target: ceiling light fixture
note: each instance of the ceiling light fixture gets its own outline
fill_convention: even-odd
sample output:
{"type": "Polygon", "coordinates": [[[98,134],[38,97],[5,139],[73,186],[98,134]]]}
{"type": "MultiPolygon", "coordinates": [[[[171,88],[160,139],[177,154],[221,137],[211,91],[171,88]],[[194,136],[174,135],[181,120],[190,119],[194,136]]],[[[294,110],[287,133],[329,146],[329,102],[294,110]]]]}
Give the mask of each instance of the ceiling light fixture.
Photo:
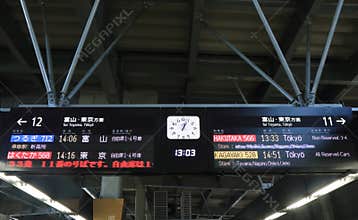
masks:
{"type": "Polygon", "coordinates": [[[85,218],[79,215],[68,215],[75,220],[87,220],[85,218]]]}
{"type": "Polygon", "coordinates": [[[288,211],[299,208],[317,199],[334,191],[354,181],[358,178],[358,173],[353,173],[355,174],[350,174],[344,177],[334,181],[329,184],[325,186],[324,186],[308,196],[301,199],[295,202],[288,206],[282,211],[276,212],[265,218],[263,219],[266,220],[273,220],[279,218],[284,215],[287,214],[287,210],[288,211]]]}
{"type": "Polygon", "coordinates": [[[301,199],[286,207],[286,210],[291,210],[296,209],[305,205],[317,199],[317,198],[310,196],[306,196],[308,197],[305,197],[301,199]]]}
{"type": "Polygon", "coordinates": [[[273,220],[278,218],[288,213],[284,212],[277,212],[275,213],[274,213],[264,219],[265,220],[273,220]]]}
{"type": "Polygon", "coordinates": [[[310,195],[301,199],[286,207],[286,210],[290,210],[299,208],[327,194],[352,182],[355,181],[358,176],[358,172],[357,174],[350,174],[344,177],[334,181],[331,183],[321,188],[310,195]]]}
{"type": "Polygon", "coordinates": [[[92,199],[96,199],[96,196],[90,191],[85,187],[82,187],[82,191],[83,189],[92,199]]]}
{"type": "MultiPolygon", "coordinates": [[[[40,190],[30,184],[26,183],[16,176],[9,176],[2,172],[0,172],[0,179],[10,184],[31,196],[46,204],[62,213],[67,214],[71,214],[74,212],[73,211],[64,205],[59,202],[54,200],[46,194],[40,190]]],[[[81,216],[77,215],[70,215],[70,217],[75,219],[76,220],[84,220],[86,219],[81,216]],[[75,216],[77,218],[75,218],[71,216],[75,216]]]]}

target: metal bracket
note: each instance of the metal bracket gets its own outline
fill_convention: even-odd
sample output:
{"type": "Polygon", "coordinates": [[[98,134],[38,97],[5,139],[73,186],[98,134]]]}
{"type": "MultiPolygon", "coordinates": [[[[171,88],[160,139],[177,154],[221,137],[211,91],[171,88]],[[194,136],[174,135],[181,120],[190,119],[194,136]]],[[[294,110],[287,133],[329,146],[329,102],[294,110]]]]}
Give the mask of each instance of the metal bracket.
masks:
{"type": "Polygon", "coordinates": [[[312,93],[311,91],[308,95],[308,100],[306,101],[306,105],[314,105],[315,104],[316,94],[317,93],[312,93]]]}
{"type": "Polygon", "coordinates": [[[53,92],[48,92],[47,94],[48,102],[48,106],[51,107],[56,107],[56,96],[54,92],[52,91],[53,92]]]}
{"type": "Polygon", "coordinates": [[[270,189],[273,185],[273,184],[272,180],[271,182],[265,182],[263,181],[261,176],[257,176],[258,179],[260,183],[261,187],[262,190],[266,190],[270,189]]]}
{"type": "Polygon", "coordinates": [[[60,96],[59,102],[59,106],[68,106],[70,105],[70,101],[64,93],[61,93],[60,96]]]}
{"type": "Polygon", "coordinates": [[[303,105],[295,99],[291,101],[288,103],[297,107],[299,107],[303,105]]]}
{"type": "Polygon", "coordinates": [[[143,3],[144,8],[146,8],[146,9],[151,7],[156,3],[153,1],[148,1],[144,0],[143,3]]]}

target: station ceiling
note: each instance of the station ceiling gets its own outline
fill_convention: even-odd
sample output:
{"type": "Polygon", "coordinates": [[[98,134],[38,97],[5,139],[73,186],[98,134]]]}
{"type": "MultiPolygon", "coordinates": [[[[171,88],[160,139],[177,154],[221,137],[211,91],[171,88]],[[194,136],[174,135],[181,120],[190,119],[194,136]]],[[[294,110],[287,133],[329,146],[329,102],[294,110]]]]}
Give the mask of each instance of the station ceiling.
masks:
{"type": "MultiPolygon", "coordinates": [[[[171,0],[173,1],[160,0],[144,2],[138,1],[106,1],[101,3],[84,48],[88,52],[79,63],[74,75],[73,86],[82,77],[118,34],[124,34],[110,55],[104,60],[95,73],[85,85],[84,89],[104,91],[110,103],[120,103],[123,90],[149,90],[158,92],[159,103],[243,103],[237,87],[242,90],[249,103],[287,103],[286,99],[219,40],[215,38],[199,20],[207,22],[211,28],[219,32],[252,60],[283,87],[294,95],[287,77],[283,71],[274,49],[251,1],[219,1],[215,0],[197,1],[171,0]]],[[[267,17],[302,91],[305,86],[306,22],[308,17],[311,24],[312,81],[316,72],[335,10],[337,1],[333,0],[300,1],[286,0],[269,0],[260,2],[267,17]]],[[[6,18],[1,21],[2,33],[0,78],[8,89],[3,86],[1,92],[8,95],[10,90],[19,97],[32,95],[38,97],[45,92],[19,1],[6,0],[1,3],[2,16],[6,18]]],[[[54,72],[58,90],[60,89],[73,56],[91,7],[92,1],[82,1],[58,0],[46,1],[43,7],[38,0],[28,0],[27,5],[40,46],[45,51],[43,10],[44,11],[53,59],[54,72]]],[[[343,102],[347,105],[357,105],[357,54],[358,2],[354,0],[346,0],[337,27],[317,95],[319,103],[334,103],[343,102]]]]}

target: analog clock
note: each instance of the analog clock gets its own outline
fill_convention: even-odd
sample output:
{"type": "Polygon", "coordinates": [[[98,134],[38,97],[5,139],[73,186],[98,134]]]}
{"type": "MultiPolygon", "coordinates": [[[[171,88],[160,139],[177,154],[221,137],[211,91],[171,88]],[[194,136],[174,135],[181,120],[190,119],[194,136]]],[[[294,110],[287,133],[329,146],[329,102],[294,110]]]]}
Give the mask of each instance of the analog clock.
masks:
{"type": "Polygon", "coordinates": [[[192,140],[199,139],[200,137],[200,120],[198,116],[168,116],[167,119],[167,138],[172,140],[176,140],[185,139],[192,140]]]}

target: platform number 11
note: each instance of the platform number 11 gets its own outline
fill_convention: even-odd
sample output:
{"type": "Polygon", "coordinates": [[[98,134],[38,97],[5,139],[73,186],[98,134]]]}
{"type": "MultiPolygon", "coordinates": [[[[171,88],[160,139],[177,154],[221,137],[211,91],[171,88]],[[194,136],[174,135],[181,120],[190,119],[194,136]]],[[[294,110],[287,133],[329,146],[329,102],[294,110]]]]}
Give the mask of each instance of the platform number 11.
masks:
{"type": "Polygon", "coordinates": [[[324,121],[324,125],[327,127],[332,127],[333,126],[333,122],[332,117],[322,117],[323,121],[324,121]]]}

